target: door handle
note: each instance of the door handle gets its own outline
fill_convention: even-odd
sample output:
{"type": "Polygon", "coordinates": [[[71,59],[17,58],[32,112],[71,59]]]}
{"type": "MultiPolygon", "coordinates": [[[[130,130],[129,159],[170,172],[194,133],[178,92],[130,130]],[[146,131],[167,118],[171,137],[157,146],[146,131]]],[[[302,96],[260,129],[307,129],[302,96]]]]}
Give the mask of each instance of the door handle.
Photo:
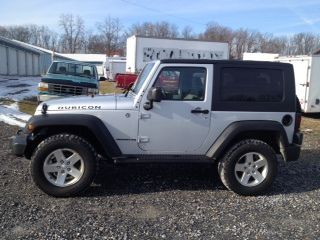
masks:
{"type": "Polygon", "coordinates": [[[196,113],[208,114],[209,112],[209,110],[205,110],[196,108],[196,109],[191,110],[191,113],[197,114],[196,113]]]}
{"type": "Polygon", "coordinates": [[[298,84],[300,85],[304,87],[304,86],[309,87],[309,82],[308,82],[304,84],[298,84]]]}

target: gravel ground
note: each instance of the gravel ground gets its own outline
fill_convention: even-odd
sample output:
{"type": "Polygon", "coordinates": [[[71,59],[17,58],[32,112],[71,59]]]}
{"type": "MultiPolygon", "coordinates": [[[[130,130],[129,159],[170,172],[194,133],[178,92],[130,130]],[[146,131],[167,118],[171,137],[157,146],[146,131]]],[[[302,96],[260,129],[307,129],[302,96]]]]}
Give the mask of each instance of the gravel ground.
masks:
{"type": "Polygon", "coordinates": [[[0,122],[0,159],[1,163],[0,174],[0,239],[218,239],[230,239],[239,237],[243,239],[320,239],[320,158],[319,137],[311,132],[306,133],[305,142],[300,161],[286,164],[281,164],[278,177],[270,193],[264,196],[254,197],[243,197],[226,190],[221,184],[212,167],[205,165],[139,165],[108,167],[103,165],[104,175],[100,174],[96,183],[80,197],[58,199],[47,196],[33,185],[29,172],[29,162],[22,158],[17,158],[10,155],[8,139],[18,129],[0,122]]]}

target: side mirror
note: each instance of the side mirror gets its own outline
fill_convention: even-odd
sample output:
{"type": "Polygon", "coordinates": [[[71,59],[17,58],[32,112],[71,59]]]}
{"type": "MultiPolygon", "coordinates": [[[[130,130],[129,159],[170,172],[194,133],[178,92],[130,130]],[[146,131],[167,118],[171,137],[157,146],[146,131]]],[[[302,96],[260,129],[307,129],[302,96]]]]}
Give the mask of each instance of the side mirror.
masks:
{"type": "Polygon", "coordinates": [[[162,89],[159,87],[152,87],[149,91],[147,95],[147,100],[149,100],[145,103],[144,104],[144,108],[145,110],[149,110],[153,108],[153,102],[161,102],[162,98],[162,89]]]}
{"type": "Polygon", "coordinates": [[[102,77],[99,78],[99,81],[106,81],[107,79],[106,78],[102,76],[102,77]]]}
{"type": "Polygon", "coordinates": [[[157,102],[161,102],[162,98],[162,89],[159,87],[152,87],[149,91],[147,97],[148,100],[150,101],[157,102]]]}

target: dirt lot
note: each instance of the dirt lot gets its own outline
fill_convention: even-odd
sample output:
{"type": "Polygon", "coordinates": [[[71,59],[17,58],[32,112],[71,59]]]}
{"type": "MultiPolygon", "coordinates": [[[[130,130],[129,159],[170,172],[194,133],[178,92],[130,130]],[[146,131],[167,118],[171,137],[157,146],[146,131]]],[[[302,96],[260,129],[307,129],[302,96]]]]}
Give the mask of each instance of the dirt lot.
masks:
{"type": "Polygon", "coordinates": [[[102,167],[104,174],[100,174],[96,183],[84,194],[78,198],[55,199],[44,194],[33,185],[29,172],[29,162],[22,158],[16,158],[10,155],[8,139],[17,129],[0,122],[0,238],[5,239],[218,239],[230,239],[238,237],[245,239],[320,239],[320,120],[316,118],[303,118],[303,127],[305,138],[301,161],[281,165],[277,179],[270,193],[264,196],[254,197],[242,197],[224,189],[211,167],[206,165],[163,165],[102,167]]]}

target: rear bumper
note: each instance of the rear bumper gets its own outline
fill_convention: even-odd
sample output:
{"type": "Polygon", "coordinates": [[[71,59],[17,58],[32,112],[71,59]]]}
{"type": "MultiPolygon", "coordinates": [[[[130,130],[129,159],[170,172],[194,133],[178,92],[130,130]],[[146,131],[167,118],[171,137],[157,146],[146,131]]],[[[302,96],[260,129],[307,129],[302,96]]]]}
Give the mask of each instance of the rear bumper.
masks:
{"type": "Polygon", "coordinates": [[[17,156],[22,156],[24,155],[27,144],[27,134],[24,133],[23,130],[19,130],[16,135],[11,137],[10,140],[10,145],[12,153],[17,156]]]}
{"type": "Polygon", "coordinates": [[[298,160],[300,155],[302,142],[303,142],[303,134],[299,132],[297,133],[295,133],[293,139],[293,143],[288,146],[284,148],[284,157],[285,161],[294,161],[298,160]]]}

